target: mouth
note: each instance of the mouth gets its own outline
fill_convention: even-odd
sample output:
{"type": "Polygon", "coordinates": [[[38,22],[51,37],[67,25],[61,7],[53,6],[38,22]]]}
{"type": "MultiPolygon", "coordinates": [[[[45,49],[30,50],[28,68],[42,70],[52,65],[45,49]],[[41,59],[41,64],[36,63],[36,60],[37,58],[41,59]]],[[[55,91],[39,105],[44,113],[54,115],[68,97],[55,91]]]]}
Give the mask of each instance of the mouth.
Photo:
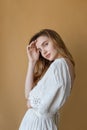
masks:
{"type": "Polygon", "coordinates": [[[47,59],[50,58],[50,53],[45,56],[47,59]]]}

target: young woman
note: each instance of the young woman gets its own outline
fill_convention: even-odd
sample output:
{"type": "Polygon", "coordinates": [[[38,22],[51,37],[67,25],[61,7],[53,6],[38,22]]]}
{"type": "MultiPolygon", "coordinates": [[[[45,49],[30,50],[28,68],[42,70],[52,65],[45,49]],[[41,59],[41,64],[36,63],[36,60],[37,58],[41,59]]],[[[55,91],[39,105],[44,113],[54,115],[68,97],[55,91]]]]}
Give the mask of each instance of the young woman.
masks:
{"type": "Polygon", "coordinates": [[[72,88],[75,77],[75,73],[74,69],[75,64],[72,56],[65,45],[58,33],[53,30],[49,29],[44,29],[34,35],[31,39],[28,46],[27,47],[27,53],[29,62],[25,85],[25,96],[27,100],[27,103],[28,109],[21,123],[19,130],[58,130],[58,112],[59,110],[63,105],[69,96],[72,88]]]}

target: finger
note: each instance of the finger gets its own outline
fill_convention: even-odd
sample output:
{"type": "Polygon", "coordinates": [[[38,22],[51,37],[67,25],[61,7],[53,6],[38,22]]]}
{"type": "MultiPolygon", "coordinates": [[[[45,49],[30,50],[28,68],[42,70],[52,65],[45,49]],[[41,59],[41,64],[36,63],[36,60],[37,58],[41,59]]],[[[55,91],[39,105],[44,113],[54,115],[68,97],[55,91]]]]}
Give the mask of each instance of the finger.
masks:
{"type": "Polygon", "coordinates": [[[27,46],[27,52],[33,49],[35,49],[36,51],[37,47],[36,49],[36,44],[37,40],[33,41],[29,44],[27,46]]]}
{"type": "Polygon", "coordinates": [[[29,46],[36,47],[36,44],[37,40],[33,41],[29,44],[31,45],[29,46]]]}
{"type": "Polygon", "coordinates": [[[28,44],[26,49],[28,50],[26,51],[30,50],[31,46],[29,45],[28,44]]]}

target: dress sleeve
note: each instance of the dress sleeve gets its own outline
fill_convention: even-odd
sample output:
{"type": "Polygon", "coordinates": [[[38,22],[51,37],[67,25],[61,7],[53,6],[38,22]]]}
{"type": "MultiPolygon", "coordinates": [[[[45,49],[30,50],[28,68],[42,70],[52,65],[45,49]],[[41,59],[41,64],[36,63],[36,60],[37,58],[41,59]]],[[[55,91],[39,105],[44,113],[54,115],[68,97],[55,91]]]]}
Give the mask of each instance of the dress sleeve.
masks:
{"type": "Polygon", "coordinates": [[[52,64],[47,72],[43,78],[40,84],[42,89],[42,95],[40,104],[38,108],[38,109],[43,115],[44,111],[46,114],[46,112],[50,112],[54,113],[58,111],[58,108],[59,110],[62,105],[63,105],[70,93],[71,87],[71,79],[69,71],[68,66],[65,60],[57,60],[53,63],[52,64]]]}

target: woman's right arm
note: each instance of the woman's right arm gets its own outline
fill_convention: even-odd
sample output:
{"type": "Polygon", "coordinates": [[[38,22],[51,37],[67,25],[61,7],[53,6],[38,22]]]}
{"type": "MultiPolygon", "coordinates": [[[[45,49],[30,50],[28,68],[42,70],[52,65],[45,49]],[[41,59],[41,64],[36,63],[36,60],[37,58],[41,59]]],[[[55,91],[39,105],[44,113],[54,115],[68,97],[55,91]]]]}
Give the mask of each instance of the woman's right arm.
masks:
{"type": "Polygon", "coordinates": [[[34,74],[33,76],[34,72],[34,64],[33,63],[29,63],[28,66],[28,68],[25,82],[25,98],[28,99],[29,93],[33,87],[33,80],[34,74]]]}
{"type": "Polygon", "coordinates": [[[29,45],[27,46],[27,50],[28,60],[29,60],[27,73],[25,83],[25,98],[28,99],[29,93],[32,89],[33,87],[34,81],[33,83],[34,75],[34,71],[35,65],[37,61],[39,58],[39,54],[38,50],[37,50],[35,45],[36,43],[36,41],[34,41],[29,45]]]}

